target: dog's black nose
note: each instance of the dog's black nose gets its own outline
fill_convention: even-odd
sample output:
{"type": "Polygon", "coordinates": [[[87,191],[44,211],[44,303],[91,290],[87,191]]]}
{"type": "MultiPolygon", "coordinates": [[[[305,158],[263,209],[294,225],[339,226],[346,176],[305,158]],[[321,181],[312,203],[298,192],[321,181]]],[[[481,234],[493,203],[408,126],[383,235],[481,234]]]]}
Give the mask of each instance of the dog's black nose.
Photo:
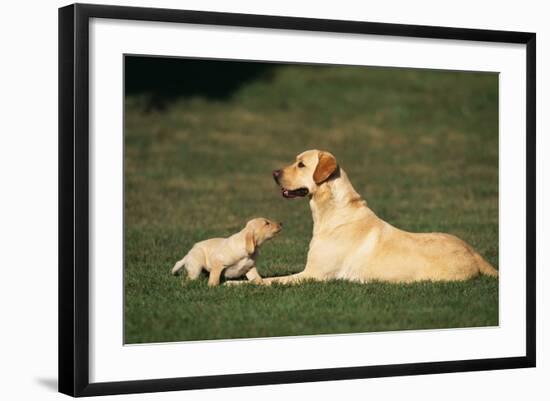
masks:
{"type": "Polygon", "coordinates": [[[278,223],[281,228],[283,225],[283,224],[284,223],[280,222],[278,223]]]}
{"type": "Polygon", "coordinates": [[[279,179],[282,173],[282,171],[280,170],[273,170],[272,174],[274,179],[277,183],[279,183],[279,179]]]}

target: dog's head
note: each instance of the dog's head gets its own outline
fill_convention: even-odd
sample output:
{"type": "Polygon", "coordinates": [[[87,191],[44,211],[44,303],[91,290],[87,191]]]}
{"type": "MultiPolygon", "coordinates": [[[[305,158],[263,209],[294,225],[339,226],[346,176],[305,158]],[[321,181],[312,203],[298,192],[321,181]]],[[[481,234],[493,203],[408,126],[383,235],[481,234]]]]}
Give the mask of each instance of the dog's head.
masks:
{"type": "Polygon", "coordinates": [[[309,194],[314,194],[320,186],[338,174],[339,169],[338,164],[334,156],[330,152],[315,150],[309,150],[302,153],[296,157],[296,161],[290,165],[281,169],[273,171],[273,176],[276,182],[281,188],[282,195],[286,198],[290,198],[303,197],[309,194]]]}
{"type": "Polygon", "coordinates": [[[254,253],[255,249],[263,243],[278,234],[282,229],[282,222],[278,223],[268,219],[261,217],[259,218],[255,218],[247,222],[245,229],[246,247],[248,253],[250,254],[254,253]]]}

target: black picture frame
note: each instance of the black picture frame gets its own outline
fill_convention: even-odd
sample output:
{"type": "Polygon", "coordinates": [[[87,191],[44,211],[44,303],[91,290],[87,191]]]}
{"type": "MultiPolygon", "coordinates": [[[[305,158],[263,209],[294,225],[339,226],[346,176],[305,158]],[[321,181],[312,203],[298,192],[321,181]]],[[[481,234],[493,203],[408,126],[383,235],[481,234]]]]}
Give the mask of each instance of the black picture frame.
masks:
{"type": "Polygon", "coordinates": [[[535,246],[536,242],[535,165],[536,37],[534,33],[379,23],[258,15],[98,5],[74,4],[59,9],[59,391],[72,396],[85,396],[227,387],[395,376],[534,367],[536,362],[535,311],[535,246]],[[359,366],[340,368],[270,372],[115,382],[89,383],[89,221],[89,116],[89,80],[88,76],[89,48],[89,22],[91,18],[151,21],[213,25],[395,36],[526,44],[526,202],[526,355],[517,357],[466,360],[374,366],[359,366]]]}

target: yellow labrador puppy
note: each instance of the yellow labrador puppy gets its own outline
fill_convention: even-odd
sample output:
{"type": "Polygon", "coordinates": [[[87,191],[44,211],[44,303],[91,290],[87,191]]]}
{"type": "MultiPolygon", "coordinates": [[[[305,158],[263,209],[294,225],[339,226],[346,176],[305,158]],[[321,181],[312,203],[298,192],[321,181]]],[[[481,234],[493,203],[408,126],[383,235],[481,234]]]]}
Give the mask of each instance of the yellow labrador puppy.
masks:
{"type": "Polygon", "coordinates": [[[241,231],[227,238],[213,238],[196,243],[188,253],[179,261],[175,264],[171,271],[175,276],[182,268],[186,269],[188,278],[192,280],[197,279],[203,269],[210,272],[208,286],[218,286],[222,272],[226,278],[237,278],[246,275],[247,279],[254,282],[258,282],[262,279],[255,266],[259,247],[266,241],[272,238],[282,230],[282,223],[277,223],[264,218],[256,218],[249,221],[241,231]]]}
{"type": "Polygon", "coordinates": [[[305,270],[295,275],[263,279],[262,284],[279,283],[291,283],[306,279],[322,280],[341,279],[363,282],[374,280],[393,282],[410,282],[426,280],[441,281],[466,280],[482,274],[496,277],[499,273],[470,246],[455,236],[441,233],[412,233],[401,230],[380,219],[354,189],[345,172],[338,164],[334,156],[327,151],[309,150],[297,156],[295,163],[272,173],[285,198],[309,197],[314,225],[305,270]]]}

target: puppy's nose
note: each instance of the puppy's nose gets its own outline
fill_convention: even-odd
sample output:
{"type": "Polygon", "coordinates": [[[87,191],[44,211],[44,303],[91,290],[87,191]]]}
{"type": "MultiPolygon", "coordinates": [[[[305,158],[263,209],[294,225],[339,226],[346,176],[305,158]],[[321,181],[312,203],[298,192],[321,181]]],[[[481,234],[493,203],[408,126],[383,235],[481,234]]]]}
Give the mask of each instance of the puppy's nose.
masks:
{"type": "Polygon", "coordinates": [[[279,183],[279,179],[282,173],[282,171],[280,170],[273,170],[272,174],[274,179],[277,183],[279,183]]]}
{"type": "Polygon", "coordinates": [[[283,227],[283,223],[281,222],[278,223],[280,227],[283,227]]]}

